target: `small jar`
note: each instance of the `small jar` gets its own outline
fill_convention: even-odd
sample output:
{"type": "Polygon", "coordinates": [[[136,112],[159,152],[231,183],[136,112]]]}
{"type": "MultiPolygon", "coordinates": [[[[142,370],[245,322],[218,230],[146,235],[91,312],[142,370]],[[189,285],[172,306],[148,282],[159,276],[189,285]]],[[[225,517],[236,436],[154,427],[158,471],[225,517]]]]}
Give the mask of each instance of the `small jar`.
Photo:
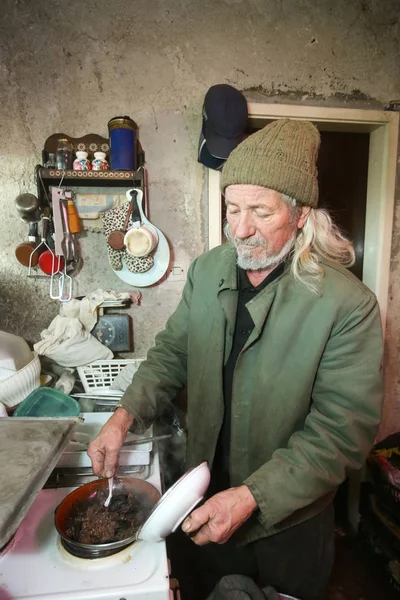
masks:
{"type": "Polygon", "coordinates": [[[70,169],[72,165],[72,145],[67,138],[60,138],[58,142],[56,154],[56,165],[57,169],[70,169]]]}
{"type": "Polygon", "coordinates": [[[44,166],[46,167],[44,168],[55,168],[56,166],[56,154],[54,153],[48,153],[48,157],[46,162],[44,166]]]}
{"type": "Polygon", "coordinates": [[[107,170],[110,168],[106,159],[106,153],[104,152],[95,152],[94,155],[94,159],[92,162],[92,170],[96,171],[100,171],[107,170]]]}
{"type": "Polygon", "coordinates": [[[77,151],[76,154],[76,158],[74,161],[73,165],[73,169],[76,171],[82,170],[84,171],[91,170],[91,164],[87,157],[88,157],[88,153],[84,151],[77,151]]]}

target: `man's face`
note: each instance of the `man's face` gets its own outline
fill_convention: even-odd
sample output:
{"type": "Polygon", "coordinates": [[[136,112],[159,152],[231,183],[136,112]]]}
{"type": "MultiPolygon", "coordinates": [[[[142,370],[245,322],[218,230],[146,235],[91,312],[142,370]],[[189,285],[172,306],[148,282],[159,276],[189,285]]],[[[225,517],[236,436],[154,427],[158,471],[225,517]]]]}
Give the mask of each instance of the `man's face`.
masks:
{"type": "Polygon", "coordinates": [[[293,247],[298,229],[302,227],[309,213],[309,209],[305,207],[300,209],[292,207],[286,203],[279,192],[259,186],[258,185],[229,185],[225,191],[225,199],[227,210],[227,220],[228,224],[225,230],[227,237],[234,243],[238,257],[238,265],[245,270],[264,270],[276,265],[283,260],[293,247]]]}

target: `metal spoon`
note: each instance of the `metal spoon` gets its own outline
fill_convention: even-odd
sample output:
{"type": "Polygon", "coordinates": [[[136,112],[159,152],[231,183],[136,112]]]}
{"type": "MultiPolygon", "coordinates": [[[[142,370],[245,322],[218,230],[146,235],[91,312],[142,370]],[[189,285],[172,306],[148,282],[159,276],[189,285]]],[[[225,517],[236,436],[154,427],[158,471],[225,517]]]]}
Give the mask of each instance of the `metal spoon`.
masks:
{"type": "Polygon", "coordinates": [[[109,505],[111,501],[113,493],[113,477],[112,477],[108,479],[108,483],[109,493],[107,498],[104,504],[104,507],[108,508],[109,505]]]}
{"type": "MultiPolygon", "coordinates": [[[[139,445],[150,442],[156,442],[167,439],[171,438],[173,434],[161,434],[163,435],[151,436],[147,437],[139,438],[129,441],[125,441],[122,445],[122,447],[127,447],[137,445],[139,445]]],[[[87,449],[91,442],[85,442],[74,438],[70,441],[73,443],[82,446],[87,449]]]]}
{"type": "Polygon", "coordinates": [[[122,446],[125,447],[131,446],[138,445],[148,442],[156,442],[162,440],[168,439],[172,437],[172,434],[162,434],[164,435],[159,435],[140,438],[138,438],[134,440],[129,441],[125,441],[122,446]]]}

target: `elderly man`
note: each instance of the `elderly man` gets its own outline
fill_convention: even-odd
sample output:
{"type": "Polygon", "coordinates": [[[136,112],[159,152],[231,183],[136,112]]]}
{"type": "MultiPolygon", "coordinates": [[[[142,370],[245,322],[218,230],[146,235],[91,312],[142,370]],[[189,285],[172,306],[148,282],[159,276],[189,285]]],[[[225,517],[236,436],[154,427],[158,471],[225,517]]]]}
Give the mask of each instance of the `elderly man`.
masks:
{"type": "Polygon", "coordinates": [[[383,395],[381,377],[382,342],[379,311],[375,295],[345,268],[354,262],[354,248],[332,222],[326,211],[317,208],[318,190],[316,162],[320,143],[319,131],[308,121],[278,120],[249,137],[232,152],[223,169],[222,187],[227,209],[226,234],[230,242],[199,257],[191,265],[181,301],[125,393],[117,410],[88,449],[95,473],[108,477],[114,473],[121,445],[134,420],[155,417],[160,407],[174,401],[181,388],[188,387],[188,430],[187,459],[189,467],[207,459],[212,467],[211,495],[206,502],[186,519],[181,528],[193,538],[200,555],[193,563],[203,565],[202,578],[209,586],[224,574],[241,572],[303,600],[320,600],[333,560],[333,531],[332,502],[337,488],[350,470],[360,468],[372,444],[380,419],[383,395]]]}

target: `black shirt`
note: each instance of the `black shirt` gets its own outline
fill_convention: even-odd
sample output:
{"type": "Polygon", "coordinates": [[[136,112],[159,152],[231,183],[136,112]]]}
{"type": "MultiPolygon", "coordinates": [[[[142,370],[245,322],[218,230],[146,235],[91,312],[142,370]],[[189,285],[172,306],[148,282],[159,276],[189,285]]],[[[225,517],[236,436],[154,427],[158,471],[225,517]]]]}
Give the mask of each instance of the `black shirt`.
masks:
{"type": "Polygon", "coordinates": [[[269,284],[282,274],[285,268],[285,262],[282,262],[256,287],[251,284],[245,271],[238,267],[238,301],[234,333],[231,352],[223,370],[223,389],[225,409],[224,419],[219,438],[213,468],[215,474],[214,481],[218,478],[218,487],[220,490],[230,488],[229,467],[230,441],[231,425],[231,408],[233,377],[235,366],[240,353],[247,341],[254,327],[254,324],[246,305],[251,300],[262,290],[269,284]]]}

